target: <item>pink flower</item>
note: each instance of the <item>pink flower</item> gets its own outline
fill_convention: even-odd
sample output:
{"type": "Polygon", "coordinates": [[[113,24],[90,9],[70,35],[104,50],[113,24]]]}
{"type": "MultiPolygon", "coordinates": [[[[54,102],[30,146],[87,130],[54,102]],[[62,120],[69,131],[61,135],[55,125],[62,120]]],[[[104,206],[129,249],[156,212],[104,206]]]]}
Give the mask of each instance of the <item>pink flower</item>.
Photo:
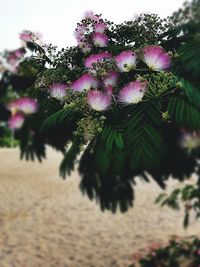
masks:
{"type": "Polygon", "coordinates": [[[28,97],[24,97],[17,100],[17,101],[19,108],[20,111],[26,114],[31,114],[37,112],[38,106],[38,105],[35,99],[33,99],[28,97]]]}
{"type": "Polygon", "coordinates": [[[27,42],[33,41],[34,42],[41,41],[42,35],[42,34],[38,32],[35,32],[27,31],[26,30],[22,32],[22,34],[21,32],[19,36],[22,41],[26,43],[27,42]]]}
{"type": "Polygon", "coordinates": [[[106,52],[101,52],[103,53],[95,54],[91,55],[86,58],[84,63],[85,65],[85,67],[90,68],[92,68],[94,63],[102,62],[104,59],[108,59],[112,58],[112,55],[110,53],[106,52]]]}
{"type": "Polygon", "coordinates": [[[192,150],[197,148],[200,147],[200,133],[198,132],[191,132],[183,130],[183,131],[180,141],[180,145],[181,147],[190,151],[192,151],[192,150]]]}
{"type": "Polygon", "coordinates": [[[85,31],[86,33],[86,27],[85,27],[82,25],[78,27],[75,29],[74,35],[77,40],[77,41],[81,41],[84,37],[85,31]]]}
{"type": "Polygon", "coordinates": [[[95,33],[104,33],[107,28],[107,24],[104,22],[99,22],[94,25],[94,29],[95,33]]]}
{"type": "Polygon", "coordinates": [[[78,45],[82,52],[85,53],[89,53],[91,51],[92,47],[91,45],[83,41],[78,43],[80,44],[78,45]]]}
{"type": "Polygon", "coordinates": [[[111,96],[102,92],[101,92],[97,90],[92,90],[88,92],[87,98],[88,104],[89,104],[91,108],[97,111],[103,111],[107,109],[111,104],[111,96]]]}
{"type": "Polygon", "coordinates": [[[18,104],[18,99],[13,101],[12,101],[7,104],[7,106],[6,106],[9,111],[13,114],[14,114],[19,111],[20,111],[19,102],[18,104]]]}
{"type": "Polygon", "coordinates": [[[97,22],[98,20],[99,22],[100,16],[96,15],[95,15],[93,11],[86,11],[84,14],[84,18],[87,19],[89,19],[97,22]]]}
{"type": "Polygon", "coordinates": [[[119,95],[119,101],[120,101],[127,104],[133,104],[137,103],[141,101],[145,93],[147,87],[147,83],[145,82],[139,81],[141,80],[137,80],[134,82],[132,82],[127,85],[120,90],[119,95]]]}
{"type": "Polygon", "coordinates": [[[136,59],[137,59],[136,55],[133,51],[129,50],[125,51],[124,51],[120,53],[120,54],[115,57],[115,60],[119,70],[122,72],[128,72],[133,69],[135,68],[136,64],[136,59]]]}
{"type": "Polygon", "coordinates": [[[20,113],[15,113],[17,114],[12,115],[9,120],[8,123],[9,128],[15,130],[13,129],[18,129],[22,127],[23,124],[25,119],[24,117],[25,116],[20,113]]]}
{"type": "Polygon", "coordinates": [[[107,45],[109,40],[107,36],[104,34],[98,32],[94,34],[93,38],[93,42],[95,46],[100,47],[106,47],[107,45]]]}
{"type": "Polygon", "coordinates": [[[149,68],[155,71],[159,71],[162,70],[169,68],[170,64],[170,57],[161,47],[157,46],[147,46],[143,49],[144,59],[143,57],[144,62],[148,65],[149,68]]]}
{"type": "Polygon", "coordinates": [[[72,83],[71,88],[72,90],[77,91],[81,91],[79,92],[86,90],[90,90],[92,88],[96,88],[98,86],[98,82],[97,79],[90,75],[91,74],[85,73],[87,74],[83,74],[79,79],[72,83]]]}
{"type": "Polygon", "coordinates": [[[64,97],[66,96],[66,91],[67,85],[63,83],[53,83],[49,88],[51,97],[53,97],[59,100],[60,100],[64,97]]]}
{"type": "Polygon", "coordinates": [[[118,73],[114,71],[110,71],[103,80],[104,85],[105,87],[110,86],[115,87],[117,84],[117,80],[118,82],[119,75],[118,73]]]}
{"type": "Polygon", "coordinates": [[[19,59],[25,54],[25,50],[20,48],[19,49],[12,51],[8,52],[7,58],[7,62],[12,65],[13,65],[17,64],[19,59]]]}
{"type": "Polygon", "coordinates": [[[23,49],[18,49],[14,51],[15,55],[18,59],[22,57],[23,57],[24,53],[25,55],[25,50],[23,49]]]}
{"type": "Polygon", "coordinates": [[[19,34],[21,35],[19,35],[21,40],[25,42],[33,41],[32,40],[32,33],[28,31],[23,31],[23,32],[19,34]]]}

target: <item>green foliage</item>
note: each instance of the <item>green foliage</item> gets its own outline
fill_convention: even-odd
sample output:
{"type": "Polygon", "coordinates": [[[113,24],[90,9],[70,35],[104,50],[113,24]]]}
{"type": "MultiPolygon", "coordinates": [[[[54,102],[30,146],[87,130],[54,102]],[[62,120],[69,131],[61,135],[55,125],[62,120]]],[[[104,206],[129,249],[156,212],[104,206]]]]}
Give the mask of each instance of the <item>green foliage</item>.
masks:
{"type": "Polygon", "coordinates": [[[97,198],[102,210],[108,209],[114,212],[119,208],[124,213],[129,207],[133,205],[134,195],[131,178],[131,172],[127,168],[126,155],[127,157],[126,148],[127,150],[124,139],[124,134],[116,129],[109,126],[105,126],[102,132],[98,137],[96,141],[93,140],[88,146],[84,152],[80,160],[79,171],[82,177],[80,187],[83,192],[87,194],[90,199],[97,198]]]}
{"type": "Polygon", "coordinates": [[[170,116],[170,118],[182,127],[189,128],[187,129],[194,130],[200,130],[200,112],[191,102],[190,104],[186,98],[186,100],[184,99],[174,97],[170,99],[168,107],[168,112],[170,116]]]}
{"type": "Polygon", "coordinates": [[[178,52],[180,55],[180,60],[182,63],[185,69],[185,70],[190,71],[194,76],[199,75],[200,75],[200,56],[199,58],[200,52],[200,39],[199,35],[194,39],[190,40],[184,44],[179,48],[178,52]]]}
{"type": "Polygon", "coordinates": [[[69,124],[73,118],[73,112],[70,110],[64,109],[62,109],[60,110],[55,113],[54,113],[46,119],[43,123],[41,127],[41,131],[44,131],[48,129],[53,127],[54,128],[57,124],[61,123],[65,120],[69,120],[68,121],[69,124]]]}
{"type": "Polygon", "coordinates": [[[196,107],[196,108],[200,110],[200,89],[195,87],[189,82],[188,81],[184,81],[183,85],[183,89],[190,103],[196,107]]]}
{"type": "Polygon", "coordinates": [[[130,149],[130,156],[131,168],[139,170],[150,170],[158,167],[162,156],[163,150],[163,144],[161,126],[161,117],[159,108],[160,102],[151,103],[143,103],[134,107],[133,108],[130,113],[130,119],[128,122],[126,137],[128,145],[130,149]]]}
{"type": "Polygon", "coordinates": [[[186,185],[182,188],[178,188],[174,190],[168,195],[165,193],[160,194],[156,200],[156,203],[160,203],[161,206],[167,206],[175,210],[180,209],[181,205],[181,202],[184,206],[185,210],[185,214],[183,222],[183,226],[186,228],[188,227],[190,220],[190,215],[192,211],[195,213],[197,219],[198,218],[200,217],[200,192],[199,187],[195,185],[189,184],[190,185],[186,185]]]}
{"type": "Polygon", "coordinates": [[[63,161],[61,162],[60,169],[60,173],[61,177],[65,178],[67,173],[69,176],[74,169],[75,163],[75,161],[80,152],[81,148],[80,142],[77,140],[73,140],[73,142],[68,150],[65,152],[63,161]]]}

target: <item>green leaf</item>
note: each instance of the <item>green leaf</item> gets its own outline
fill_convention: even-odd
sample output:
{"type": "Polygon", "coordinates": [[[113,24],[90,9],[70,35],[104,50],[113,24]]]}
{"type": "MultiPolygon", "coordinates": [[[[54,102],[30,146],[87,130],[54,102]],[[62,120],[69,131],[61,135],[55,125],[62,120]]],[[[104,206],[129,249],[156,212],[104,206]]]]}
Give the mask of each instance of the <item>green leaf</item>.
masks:
{"type": "Polygon", "coordinates": [[[191,39],[180,47],[178,51],[179,55],[180,54],[179,58],[182,62],[183,63],[183,67],[188,71],[191,71],[193,75],[199,75],[200,73],[200,44],[199,40],[195,39],[191,39]]]}
{"type": "Polygon", "coordinates": [[[80,143],[76,141],[74,141],[71,145],[70,149],[65,153],[63,161],[61,162],[60,169],[60,173],[61,177],[65,178],[67,173],[69,176],[74,169],[75,163],[77,157],[80,152],[80,143]]]}
{"type": "Polygon", "coordinates": [[[171,98],[168,105],[168,112],[171,118],[172,119],[177,122],[178,125],[188,128],[192,130],[199,130],[200,128],[200,112],[194,105],[190,104],[187,100],[183,99],[175,98],[171,98]]]}
{"type": "Polygon", "coordinates": [[[115,135],[115,141],[116,145],[119,149],[123,149],[124,147],[124,143],[123,138],[121,133],[117,132],[115,135]]]}
{"type": "Polygon", "coordinates": [[[125,138],[128,145],[128,148],[130,152],[131,164],[131,168],[134,170],[150,170],[153,168],[157,168],[161,159],[163,151],[163,145],[161,127],[161,116],[158,107],[157,103],[145,103],[147,104],[142,103],[141,105],[137,105],[131,112],[130,116],[130,120],[128,122],[128,126],[125,138]]]}
{"type": "Polygon", "coordinates": [[[63,109],[53,114],[44,121],[41,127],[41,131],[43,131],[56,126],[56,124],[60,123],[65,119],[68,117],[69,118],[73,113],[72,111],[65,109],[63,109]]]}

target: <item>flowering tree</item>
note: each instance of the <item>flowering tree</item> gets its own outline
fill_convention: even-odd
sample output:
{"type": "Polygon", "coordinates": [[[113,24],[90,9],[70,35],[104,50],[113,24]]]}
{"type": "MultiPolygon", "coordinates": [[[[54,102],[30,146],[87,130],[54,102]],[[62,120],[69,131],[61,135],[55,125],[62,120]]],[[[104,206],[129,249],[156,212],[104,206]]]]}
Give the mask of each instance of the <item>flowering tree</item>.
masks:
{"type": "Polygon", "coordinates": [[[7,108],[11,113],[8,125],[16,131],[20,141],[21,155],[32,159],[36,156],[41,161],[45,156],[45,144],[49,145],[63,153],[64,157],[60,167],[60,174],[64,177],[72,171],[79,157],[79,172],[81,176],[80,188],[91,199],[97,199],[103,211],[107,209],[114,211],[119,207],[121,211],[126,211],[128,207],[133,205],[134,195],[133,185],[137,175],[148,182],[148,173],[163,188],[168,177],[172,175],[176,179],[183,180],[185,176],[189,176],[194,172],[199,173],[199,165],[197,160],[199,156],[200,105],[199,78],[200,69],[199,44],[199,1],[194,1],[193,4],[176,13],[170,18],[161,20],[157,15],[142,15],[133,20],[117,25],[91,12],[87,12],[75,31],[77,46],[64,49],[57,51],[56,47],[40,44],[38,35],[26,31],[20,36],[33,54],[21,60],[11,77],[8,84],[12,84],[14,89],[20,89],[17,99],[8,103],[7,108]]]}

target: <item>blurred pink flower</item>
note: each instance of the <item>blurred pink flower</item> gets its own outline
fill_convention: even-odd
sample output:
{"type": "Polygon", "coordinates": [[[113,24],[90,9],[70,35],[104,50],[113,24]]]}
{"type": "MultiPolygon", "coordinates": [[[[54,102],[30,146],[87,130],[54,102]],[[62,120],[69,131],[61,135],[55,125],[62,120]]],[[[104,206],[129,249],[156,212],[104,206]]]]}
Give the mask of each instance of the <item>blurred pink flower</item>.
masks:
{"type": "Polygon", "coordinates": [[[14,114],[19,111],[20,111],[19,102],[18,104],[18,99],[13,101],[12,101],[7,104],[6,106],[9,111],[13,114],[14,114]]]}
{"type": "Polygon", "coordinates": [[[98,21],[100,20],[100,16],[96,15],[93,11],[86,11],[84,14],[84,18],[87,19],[89,19],[97,22],[98,21]]]}
{"type": "Polygon", "coordinates": [[[183,130],[182,133],[181,138],[179,143],[181,147],[187,149],[188,151],[192,151],[192,150],[197,148],[200,147],[200,133],[198,132],[193,131],[189,131],[183,130]]]}
{"type": "Polygon", "coordinates": [[[41,45],[42,43],[41,38],[42,40],[42,34],[39,32],[33,32],[25,30],[19,34],[20,39],[25,43],[28,42],[32,41],[38,43],[38,41],[41,45]]]}
{"type": "Polygon", "coordinates": [[[104,22],[99,22],[94,25],[94,29],[95,33],[104,33],[107,28],[107,24],[104,22]]]}
{"type": "Polygon", "coordinates": [[[22,97],[24,98],[19,98],[17,101],[17,102],[19,106],[19,110],[26,114],[32,114],[36,112],[37,112],[38,106],[38,105],[35,99],[34,99],[27,97],[22,97]]]}
{"type": "Polygon", "coordinates": [[[22,127],[23,124],[25,119],[23,114],[19,113],[15,113],[17,114],[12,115],[8,121],[8,124],[9,128],[15,130],[13,129],[18,129],[22,127]]]}
{"type": "Polygon", "coordinates": [[[82,25],[78,26],[75,30],[74,35],[77,40],[77,41],[81,41],[84,37],[85,31],[86,33],[86,27],[82,25]]]}

